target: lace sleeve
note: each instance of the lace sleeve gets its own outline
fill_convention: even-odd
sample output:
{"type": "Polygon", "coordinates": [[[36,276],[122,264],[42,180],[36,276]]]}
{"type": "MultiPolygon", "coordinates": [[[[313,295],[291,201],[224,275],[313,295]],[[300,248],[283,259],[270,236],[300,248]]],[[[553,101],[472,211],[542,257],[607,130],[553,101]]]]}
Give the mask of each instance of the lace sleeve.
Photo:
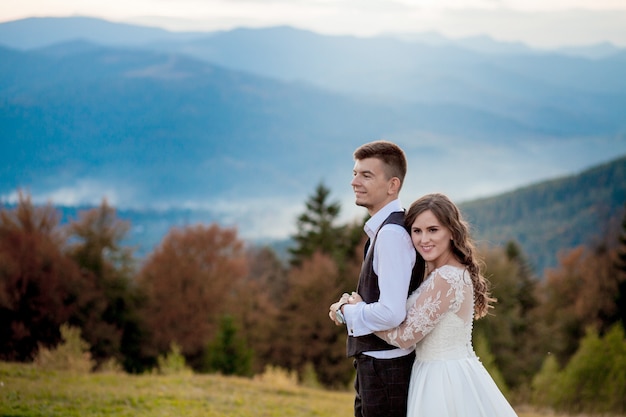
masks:
{"type": "Polygon", "coordinates": [[[447,312],[458,313],[464,298],[462,274],[451,274],[436,270],[431,278],[425,281],[415,294],[414,301],[408,308],[406,320],[397,327],[386,331],[375,332],[376,335],[392,345],[402,348],[408,348],[416,344],[429,333],[447,312]]]}

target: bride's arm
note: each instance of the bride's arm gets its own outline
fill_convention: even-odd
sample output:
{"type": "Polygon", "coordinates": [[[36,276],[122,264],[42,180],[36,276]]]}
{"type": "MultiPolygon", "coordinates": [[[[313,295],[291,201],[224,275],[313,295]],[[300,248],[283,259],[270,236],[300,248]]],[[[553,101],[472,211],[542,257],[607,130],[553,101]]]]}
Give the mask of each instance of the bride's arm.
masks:
{"type": "Polygon", "coordinates": [[[441,319],[445,313],[451,310],[458,310],[458,292],[463,290],[457,285],[455,285],[436,271],[433,279],[422,284],[428,286],[420,289],[420,292],[414,303],[409,307],[405,321],[395,328],[374,333],[388,343],[401,348],[409,348],[417,343],[430,332],[441,319]]]}

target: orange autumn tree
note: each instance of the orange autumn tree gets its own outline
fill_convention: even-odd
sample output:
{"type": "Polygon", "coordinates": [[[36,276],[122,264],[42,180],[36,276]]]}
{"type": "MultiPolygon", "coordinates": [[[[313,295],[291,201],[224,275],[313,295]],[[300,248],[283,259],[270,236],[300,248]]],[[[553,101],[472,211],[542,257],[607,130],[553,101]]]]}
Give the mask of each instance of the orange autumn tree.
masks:
{"type": "Polygon", "coordinates": [[[616,320],[617,304],[616,295],[618,291],[620,280],[611,261],[615,258],[613,252],[601,244],[591,249],[580,246],[560,255],[560,267],[547,270],[545,280],[538,289],[542,301],[537,310],[537,317],[541,319],[543,338],[547,345],[545,350],[554,353],[563,365],[576,351],[580,340],[585,335],[585,329],[590,327],[601,334],[607,331],[616,320]]]}
{"type": "Polygon", "coordinates": [[[201,368],[203,355],[208,345],[216,335],[222,317],[229,309],[229,305],[236,302],[233,296],[236,288],[247,273],[247,265],[243,242],[239,240],[235,229],[224,229],[214,224],[210,226],[200,225],[171,230],[159,246],[147,260],[138,276],[138,284],[148,297],[143,312],[144,321],[152,335],[154,351],[149,353],[155,355],[169,351],[171,344],[176,343],[191,366],[197,369],[201,368]]]}
{"type": "Polygon", "coordinates": [[[23,361],[32,361],[40,347],[55,347],[61,340],[60,327],[71,315],[82,298],[91,292],[83,284],[78,267],[71,259],[62,252],[65,241],[60,232],[59,225],[60,214],[50,205],[35,208],[30,197],[20,193],[17,206],[11,210],[3,208],[0,211],[0,341],[0,360],[23,361]]]}

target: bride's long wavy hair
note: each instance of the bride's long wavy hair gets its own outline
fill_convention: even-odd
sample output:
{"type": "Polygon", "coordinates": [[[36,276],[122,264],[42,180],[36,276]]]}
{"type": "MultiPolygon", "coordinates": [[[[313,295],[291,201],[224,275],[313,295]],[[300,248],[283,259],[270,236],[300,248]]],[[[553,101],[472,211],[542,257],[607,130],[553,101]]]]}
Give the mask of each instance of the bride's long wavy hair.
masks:
{"type": "Polygon", "coordinates": [[[475,256],[475,246],[471,237],[468,224],[463,218],[458,208],[446,195],[438,193],[425,195],[414,202],[407,211],[405,218],[405,224],[409,231],[417,216],[429,209],[443,226],[449,229],[452,235],[452,240],[451,244],[452,252],[456,259],[465,266],[470,274],[474,289],[474,314],[476,319],[485,316],[492,307],[491,303],[498,301],[490,296],[490,283],[481,273],[483,262],[475,256]]]}

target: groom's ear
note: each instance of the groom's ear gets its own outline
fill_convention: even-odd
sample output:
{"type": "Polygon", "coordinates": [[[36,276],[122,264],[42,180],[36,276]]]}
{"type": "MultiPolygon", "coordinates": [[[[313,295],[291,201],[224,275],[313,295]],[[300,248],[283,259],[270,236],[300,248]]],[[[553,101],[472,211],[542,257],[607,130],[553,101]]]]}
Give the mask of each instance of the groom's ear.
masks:
{"type": "Polygon", "coordinates": [[[387,191],[389,195],[399,194],[401,186],[401,182],[399,178],[397,177],[392,177],[389,181],[388,187],[388,191],[387,191]]]}

